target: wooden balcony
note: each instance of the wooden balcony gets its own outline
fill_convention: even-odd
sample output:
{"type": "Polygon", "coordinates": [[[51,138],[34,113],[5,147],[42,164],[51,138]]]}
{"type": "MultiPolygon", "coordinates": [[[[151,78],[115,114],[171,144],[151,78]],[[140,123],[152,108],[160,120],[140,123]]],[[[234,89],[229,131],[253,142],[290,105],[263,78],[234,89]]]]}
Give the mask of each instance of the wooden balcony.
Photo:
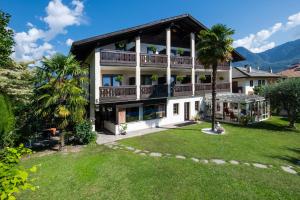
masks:
{"type": "Polygon", "coordinates": [[[159,67],[167,67],[167,55],[161,54],[147,54],[141,53],[140,58],[141,62],[141,66],[144,67],[152,67],[150,66],[159,67]]]}
{"type": "Polygon", "coordinates": [[[142,85],[140,86],[141,90],[140,95],[141,95],[141,99],[156,98],[167,97],[168,95],[168,85],[142,85]]]}
{"type": "Polygon", "coordinates": [[[136,66],[136,53],[134,52],[125,51],[113,50],[101,50],[100,55],[100,63],[101,65],[112,66],[118,66],[122,65],[131,66],[136,66]]]}
{"type": "Polygon", "coordinates": [[[219,63],[218,66],[218,70],[230,70],[230,62],[226,62],[222,63],[219,63]]]}
{"type": "Polygon", "coordinates": [[[192,67],[192,57],[186,56],[171,56],[171,67],[176,68],[184,68],[191,69],[192,67]]]}
{"type": "Polygon", "coordinates": [[[192,84],[175,84],[172,88],[172,96],[176,97],[177,96],[192,96],[192,84]]]}
{"type": "MultiPolygon", "coordinates": [[[[211,83],[199,83],[195,84],[195,95],[203,95],[203,94],[211,92],[212,87],[211,83]]],[[[217,83],[216,86],[216,91],[219,92],[230,92],[230,83],[217,83]]]]}
{"type": "MultiPolygon", "coordinates": [[[[218,66],[218,68],[216,69],[221,70],[230,70],[230,63],[228,62],[223,62],[225,63],[219,63],[218,66]]],[[[198,60],[196,60],[195,63],[195,69],[205,69],[204,65],[198,60]]],[[[208,68],[206,69],[212,69],[210,68],[212,67],[208,68]]]]}
{"type": "Polygon", "coordinates": [[[100,102],[110,102],[121,101],[134,100],[137,98],[136,93],[136,86],[131,86],[131,85],[129,86],[108,86],[100,87],[99,90],[99,98],[100,102]]]}

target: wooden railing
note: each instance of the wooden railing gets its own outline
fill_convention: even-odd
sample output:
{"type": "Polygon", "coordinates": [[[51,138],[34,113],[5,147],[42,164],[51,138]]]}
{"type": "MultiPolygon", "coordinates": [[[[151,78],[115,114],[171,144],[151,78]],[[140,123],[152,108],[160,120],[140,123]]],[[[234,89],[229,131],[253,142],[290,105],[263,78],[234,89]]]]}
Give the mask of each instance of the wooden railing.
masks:
{"type": "Polygon", "coordinates": [[[106,102],[122,100],[129,100],[136,99],[136,86],[105,86],[99,88],[99,96],[100,102],[106,102]]]}
{"type": "Polygon", "coordinates": [[[230,63],[229,62],[225,62],[223,63],[219,63],[218,66],[218,70],[230,70],[230,63]]]}
{"type": "Polygon", "coordinates": [[[167,67],[167,55],[159,54],[145,54],[141,53],[140,57],[141,61],[141,66],[154,66],[167,67]]]}
{"type": "Polygon", "coordinates": [[[163,97],[167,97],[168,95],[168,85],[142,85],[140,86],[141,90],[140,94],[142,99],[153,98],[163,97]]]}
{"type": "Polygon", "coordinates": [[[172,92],[171,90],[172,94],[170,95],[175,96],[191,96],[192,94],[192,84],[175,84],[172,88],[172,92]]]}
{"type": "Polygon", "coordinates": [[[192,68],[192,57],[186,56],[171,56],[171,67],[189,68],[192,68]]]}
{"type": "MultiPolygon", "coordinates": [[[[212,87],[211,83],[198,83],[196,84],[195,85],[195,94],[197,95],[201,95],[205,93],[211,92],[212,87]]],[[[216,91],[219,92],[230,92],[230,83],[217,83],[216,86],[216,91]]]]}
{"type": "Polygon", "coordinates": [[[136,64],[136,53],[134,52],[125,51],[113,50],[101,50],[100,55],[101,53],[100,60],[101,65],[124,65],[135,66],[136,64]]]}

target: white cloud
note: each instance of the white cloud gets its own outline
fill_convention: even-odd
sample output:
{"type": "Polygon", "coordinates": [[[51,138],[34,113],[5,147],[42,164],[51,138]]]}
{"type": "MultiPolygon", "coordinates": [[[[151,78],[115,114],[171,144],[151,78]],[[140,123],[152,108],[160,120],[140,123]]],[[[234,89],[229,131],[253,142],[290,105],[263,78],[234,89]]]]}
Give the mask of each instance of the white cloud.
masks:
{"type": "MultiPolygon", "coordinates": [[[[14,49],[13,58],[20,61],[25,61],[39,59],[44,56],[48,56],[55,53],[54,48],[49,42],[54,39],[57,35],[62,34],[66,34],[67,32],[66,28],[75,25],[79,25],[83,22],[82,19],[84,6],[82,2],[78,0],[73,0],[70,6],[64,5],[61,0],[51,0],[46,8],[47,16],[41,19],[48,25],[46,30],[36,28],[32,23],[28,22],[27,25],[30,29],[26,32],[17,32],[14,37],[16,44],[14,49]]],[[[71,43],[69,39],[67,41],[71,43]]]]}
{"type": "Polygon", "coordinates": [[[288,17],[288,21],[286,27],[288,28],[286,29],[292,28],[296,26],[300,25],[300,12],[297,13],[288,17]]]}
{"type": "Polygon", "coordinates": [[[69,46],[71,46],[73,42],[73,40],[69,38],[66,40],[66,45],[69,46]]]}
{"type": "Polygon", "coordinates": [[[276,46],[275,42],[273,41],[269,41],[269,38],[273,35],[279,31],[286,30],[288,30],[297,26],[300,25],[300,12],[293,15],[289,16],[287,21],[284,25],[284,23],[277,23],[268,29],[264,29],[254,34],[251,34],[241,39],[234,41],[233,46],[235,47],[239,47],[241,46],[246,48],[255,53],[263,52],[276,46]]]}
{"type": "Polygon", "coordinates": [[[244,38],[234,41],[233,45],[235,46],[233,47],[238,47],[242,46],[246,48],[255,53],[261,52],[274,47],[276,43],[272,42],[268,42],[267,40],[275,33],[282,29],[283,26],[282,23],[276,23],[275,25],[268,29],[264,29],[260,31],[255,34],[251,34],[248,36],[244,38]]]}

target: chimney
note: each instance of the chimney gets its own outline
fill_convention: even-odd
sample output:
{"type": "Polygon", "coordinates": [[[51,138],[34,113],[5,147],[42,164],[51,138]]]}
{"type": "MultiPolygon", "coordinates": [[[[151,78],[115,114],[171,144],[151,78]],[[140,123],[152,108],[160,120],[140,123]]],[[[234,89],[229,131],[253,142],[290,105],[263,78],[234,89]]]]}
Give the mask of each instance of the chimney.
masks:
{"type": "Polygon", "coordinates": [[[248,65],[247,68],[247,72],[250,73],[251,73],[252,70],[251,65],[248,65]]]}
{"type": "Polygon", "coordinates": [[[272,70],[271,66],[270,68],[269,66],[269,72],[272,73],[273,73],[272,70]]]}

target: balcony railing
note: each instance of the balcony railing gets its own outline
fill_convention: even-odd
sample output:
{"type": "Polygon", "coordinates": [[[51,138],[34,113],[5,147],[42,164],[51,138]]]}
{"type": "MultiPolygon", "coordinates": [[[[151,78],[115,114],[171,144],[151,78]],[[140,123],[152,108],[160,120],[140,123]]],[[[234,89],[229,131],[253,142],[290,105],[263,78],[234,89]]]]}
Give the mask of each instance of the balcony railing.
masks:
{"type": "Polygon", "coordinates": [[[195,63],[195,69],[205,69],[204,65],[198,60],[196,58],[195,63]]]}
{"type": "Polygon", "coordinates": [[[116,101],[121,100],[119,101],[125,100],[123,101],[136,99],[136,86],[105,86],[99,88],[100,93],[99,91],[100,102],[104,101],[107,102],[116,101]]]}
{"type": "Polygon", "coordinates": [[[219,63],[218,66],[218,70],[230,70],[230,63],[228,62],[222,62],[224,63],[219,63]]]}
{"type": "Polygon", "coordinates": [[[191,96],[192,94],[192,84],[175,84],[172,89],[172,96],[191,96]]]}
{"type": "Polygon", "coordinates": [[[168,85],[141,85],[141,90],[140,94],[142,99],[152,98],[167,97],[168,95],[168,85]]]}
{"type": "Polygon", "coordinates": [[[101,50],[101,54],[100,61],[101,65],[122,65],[135,66],[136,64],[136,53],[134,52],[125,51],[111,50],[101,50]]]}
{"type": "Polygon", "coordinates": [[[167,55],[159,54],[144,54],[142,52],[140,56],[141,60],[141,66],[152,66],[167,67],[167,55]]]}
{"type": "MultiPolygon", "coordinates": [[[[212,87],[211,83],[199,83],[195,84],[195,95],[201,95],[206,93],[211,92],[212,87]]],[[[217,83],[216,86],[216,91],[219,92],[230,92],[230,83],[217,83]]]]}
{"type": "Polygon", "coordinates": [[[171,56],[171,67],[187,68],[192,68],[192,57],[186,56],[171,56]]]}

